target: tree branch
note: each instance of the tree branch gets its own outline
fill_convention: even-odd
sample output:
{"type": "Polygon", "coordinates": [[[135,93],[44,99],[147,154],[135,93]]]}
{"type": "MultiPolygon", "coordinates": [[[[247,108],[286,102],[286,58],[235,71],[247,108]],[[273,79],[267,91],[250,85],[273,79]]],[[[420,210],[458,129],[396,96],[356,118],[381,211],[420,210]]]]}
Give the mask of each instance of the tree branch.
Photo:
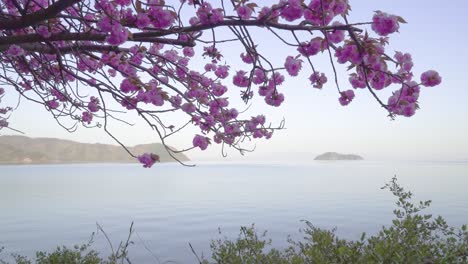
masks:
{"type": "Polygon", "coordinates": [[[62,11],[71,6],[81,1],[82,0],[60,0],[46,8],[36,12],[26,15],[19,17],[12,18],[10,17],[0,17],[0,30],[12,30],[19,29],[34,25],[39,22],[53,18],[62,11]]]}

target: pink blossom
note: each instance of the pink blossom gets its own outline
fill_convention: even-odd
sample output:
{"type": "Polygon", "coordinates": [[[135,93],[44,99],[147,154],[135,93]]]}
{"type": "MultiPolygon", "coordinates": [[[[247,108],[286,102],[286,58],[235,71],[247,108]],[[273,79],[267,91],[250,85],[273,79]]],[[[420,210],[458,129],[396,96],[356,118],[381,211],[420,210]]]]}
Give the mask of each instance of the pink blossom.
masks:
{"type": "Polygon", "coordinates": [[[236,73],[236,74],[233,78],[233,82],[236,86],[241,87],[247,87],[249,84],[249,79],[246,75],[246,72],[241,70],[236,73]]]}
{"type": "Polygon", "coordinates": [[[91,96],[90,101],[88,104],[88,108],[90,112],[98,112],[100,108],[99,103],[99,99],[93,96],[91,96]]]}
{"type": "Polygon", "coordinates": [[[271,8],[264,6],[260,11],[258,15],[258,19],[264,19],[273,20],[277,20],[280,14],[280,11],[277,9],[276,8],[273,12],[271,9],[271,8]]]}
{"type": "Polygon", "coordinates": [[[239,7],[238,7],[236,11],[240,19],[244,20],[248,20],[251,17],[252,13],[252,9],[250,7],[243,5],[239,7]]]}
{"type": "Polygon", "coordinates": [[[16,57],[24,55],[25,52],[24,51],[20,46],[13,44],[12,46],[11,44],[7,51],[7,55],[9,56],[16,57]]]}
{"type": "Polygon", "coordinates": [[[281,85],[284,81],[284,76],[280,73],[275,71],[271,79],[269,80],[268,85],[269,86],[273,88],[274,88],[279,85],[281,85]]]}
{"type": "Polygon", "coordinates": [[[209,144],[209,139],[206,137],[199,135],[195,135],[195,137],[193,139],[193,145],[194,147],[198,147],[202,150],[206,150],[209,144]]]}
{"type": "Polygon", "coordinates": [[[361,76],[356,74],[357,73],[354,73],[350,75],[349,81],[351,84],[353,88],[366,88],[366,85],[365,78],[361,76]]]}
{"type": "Polygon", "coordinates": [[[172,96],[169,100],[170,104],[171,102],[172,107],[177,108],[179,108],[182,102],[182,97],[181,97],[178,95],[174,96],[172,96]]]}
{"type": "Polygon", "coordinates": [[[310,75],[309,79],[314,88],[316,88],[321,89],[326,82],[327,82],[327,78],[324,73],[314,72],[316,73],[311,74],[311,77],[310,75]]]}
{"type": "Polygon", "coordinates": [[[381,36],[386,36],[399,30],[398,16],[390,15],[386,13],[377,10],[372,19],[372,28],[375,32],[381,36]]]}
{"type": "Polygon", "coordinates": [[[2,118],[0,118],[0,129],[5,128],[3,127],[8,127],[9,124],[7,120],[2,118]]]}
{"type": "MultiPolygon", "coordinates": [[[[343,30],[334,30],[332,31],[327,33],[327,40],[333,43],[339,43],[343,41],[345,37],[345,31],[343,30]]],[[[342,23],[335,21],[337,22],[332,23],[332,26],[338,26],[342,25],[342,23]]]]}
{"type": "Polygon", "coordinates": [[[147,14],[145,13],[138,13],[136,19],[136,26],[141,29],[142,29],[148,26],[151,22],[151,21],[147,14]]]}
{"type": "Polygon", "coordinates": [[[216,64],[212,63],[208,63],[204,66],[204,70],[208,72],[210,71],[214,71],[216,68],[216,64]]]}
{"type": "Polygon", "coordinates": [[[184,56],[189,57],[193,57],[195,53],[193,48],[191,47],[185,47],[183,50],[183,52],[184,56]]]}
{"type": "Polygon", "coordinates": [[[259,87],[259,91],[258,91],[260,96],[267,96],[273,93],[274,89],[274,86],[270,85],[266,85],[268,86],[261,86],[259,87]]]}
{"type": "Polygon", "coordinates": [[[289,56],[286,59],[284,66],[285,66],[287,72],[292,76],[297,76],[302,66],[302,60],[294,58],[295,57],[289,56]]]}
{"type": "Polygon", "coordinates": [[[361,63],[362,59],[358,49],[355,45],[351,44],[342,47],[338,47],[335,52],[335,56],[337,57],[337,61],[342,64],[348,62],[348,61],[354,64],[357,64],[361,63]]]}
{"type": "Polygon", "coordinates": [[[229,71],[229,66],[225,65],[220,65],[222,66],[217,66],[219,67],[215,70],[215,74],[218,78],[225,79],[227,77],[228,77],[229,74],[228,69],[229,71]]]}
{"type": "Polygon", "coordinates": [[[127,109],[130,110],[135,109],[137,107],[138,101],[136,98],[132,97],[126,97],[121,101],[121,105],[127,109]]]}
{"type": "Polygon", "coordinates": [[[247,52],[245,53],[241,53],[240,56],[243,62],[247,63],[248,64],[252,64],[254,61],[254,57],[251,53],[247,52]]]}
{"type": "Polygon", "coordinates": [[[225,86],[220,83],[213,83],[211,86],[213,95],[217,96],[221,96],[225,93],[227,92],[227,87],[225,86]]]}
{"type": "Polygon", "coordinates": [[[117,24],[112,27],[112,30],[110,34],[106,39],[107,42],[112,45],[119,45],[127,41],[128,37],[128,33],[126,28],[119,24],[117,24]]]}
{"type": "Polygon", "coordinates": [[[222,10],[220,9],[213,9],[210,3],[206,2],[204,2],[198,9],[196,13],[200,22],[203,24],[216,24],[224,20],[224,16],[222,10]]]}
{"type": "Polygon", "coordinates": [[[152,25],[156,28],[157,28],[161,29],[170,27],[173,23],[174,23],[175,19],[169,10],[166,10],[160,6],[153,5],[149,10],[148,14],[151,20],[152,25]]]}
{"type": "Polygon", "coordinates": [[[155,163],[160,161],[160,157],[158,155],[151,153],[145,153],[137,157],[138,161],[142,164],[144,168],[148,168],[152,167],[155,163]]]}
{"type": "Polygon", "coordinates": [[[269,95],[265,97],[265,102],[269,105],[277,107],[281,105],[284,100],[284,96],[282,93],[278,93],[274,92],[269,95]]]}
{"type": "Polygon", "coordinates": [[[412,104],[408,104],[404,106],[403,105],[402,112],[401,114],[406,117],[410,117],[414,115],[415,113],[416,108],[415,104],[414,104],[410,103],[412,104]]]}
{"type": "Polygon", "coordinates": [[[44,25],[41,25],[37,27],[36,32],[44,38],[49,38],[51,36],[51,32],[49,31],[48,27],[44,25]]]}
{"type": "Polygon", "coordinates": [[[196,111],[196,107],[191,103],[184,103],[181,107],[182,110],[187,113],[192,113],[196,111]]]}
{"type": "Polygon", "coordinates": [[[347,90],[340,93],[340,95],[341,95],[339,99],[340,104],[344,106],[349,104],[353,99],[355,96],[354,91],[352,90],[347,90]]]}
{"type": "Polygon", "coordinates": [[[82,114],[82,122],[89,124],[90,124],[93,118],[93,116],[90,112],[86,111],[85,110],[82,114]]]}
{"type": "Polygon", "coordinates": [[[297,50],[302,55],[306,57],[309,57],[318,54],[321,50],[322,52],[322,45],[323,39],[319,37],[313,39],[309,42],[305,42],[301,43],[297,50]]]}
{"type": "Polygon", "coordinates": [[[295,0],[289,0],[287,5],[286,5],[280,10],[281,17],[288,21],[293,21],[298,19],[302,17],[303,13],[303,9],[301,5],[301,1],[295,0]]]}
{"type": "Polygon", "coordinates": [[[49,100],[51,101],[47,101],[46,104],[50,109],[55,109],[59,107],[59,103],[55,100],[49,100]]]}
{"type": "Polygon", "coordinates": [[[133,81],[127,78],[123,80],[120,86],[120,90],[125,93],[129,93],[137,91],[140,88],[134,84],[133,81]]]}
{"type": "Polygon", "coordinates": [[[254,84],[260,84],[265,82],[266,80],[266,75],[264,71],[265,70],[259,69],[261,68],[256,68],[254,71],[254,73],[253,80],[252,80],[254,84]]]}
{"type": "Polygon", "coordinates": [[[385,73],[381,72],[374,72],[372,78],[370,79],[370,83],[371,87],[377,90],[381,90],[382,89],[390,84],[389,79],[385,73]]]}
{"type": "Polygon", "coordinates": [[[421,84],[427,87],[431,87],[436,86],[440,84],[442,79],[441,78],[437,71],[431,70],[422,73],[421,78],[421,84]]]}

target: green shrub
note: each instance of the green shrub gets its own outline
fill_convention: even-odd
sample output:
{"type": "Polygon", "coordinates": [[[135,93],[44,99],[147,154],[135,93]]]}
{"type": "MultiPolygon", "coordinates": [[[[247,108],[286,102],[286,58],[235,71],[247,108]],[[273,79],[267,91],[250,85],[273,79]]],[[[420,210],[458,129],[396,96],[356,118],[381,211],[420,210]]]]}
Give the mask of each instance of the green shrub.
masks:
{"type": "Polygon", "coordinates": [[[412,192],[406,192],[397,182],[397,178],[393,178],[391,182],[382,188],[391,191],[397,199],[397,207],[394,211],[395,218],[390,227],[384,227],[375,235],[367,238],[365,233],[356,241],[337,238],[334,230],[324,230],[313,226],[310,222],[306,222],[306,227],[303,232],[304,238],[299,241],[289,240],[290,245],[287,249],[280,251],[271,247],[271,240],[267,239],[264,232],[259,236],[254,226],[241,228],[240,234],[236,240],[220,239],[211,241],[212,260],[202,259],[203,264],[213,263],[234,264],[258,264],[263,263],[274,264],[293,263],[291,264],[337,263],[468,263],[468,234],[466,224],[457,230],[448,226],[445,220],[441,217],[432,218],[432,215],[420,214],[422,210],[430,206],[431,201],[426,201],[415,204],[411,202],[412,192]]]}

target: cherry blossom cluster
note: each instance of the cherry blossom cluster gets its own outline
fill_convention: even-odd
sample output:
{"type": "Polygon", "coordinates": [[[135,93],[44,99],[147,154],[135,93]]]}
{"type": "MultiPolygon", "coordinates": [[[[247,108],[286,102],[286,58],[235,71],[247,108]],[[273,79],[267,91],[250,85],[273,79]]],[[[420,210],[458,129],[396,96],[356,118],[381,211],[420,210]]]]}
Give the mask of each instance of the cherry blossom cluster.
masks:
{"type": "MultiPolygon", "coordinates": [[[[348,24],[349,0],[279,0],[274,4],[265,6],[263,1],[241,0],[224,1],[192,0],[171,1],[157,0],[68,0],[49,1],[0,0],[1,15],[0,58],[4,71],[0,75],[1,84],[29,100],[42,104],[60,123],[65,117],[75,122],[66,129],[75,130],[77,125],[103,127],[108,134],[107,123],[111,120],[123,121],[117,113],[134,112],[154,129],[171,156],[177,152],[166,145],[167,140],[189,124],[198,129],[186,150],[197,148],[205,151],[211,144],[221,144],[243,151],[242,142],[253,139],[270,139],[275,129],[282,129],[282,124],[273,127],[262,114],[246,114],[231,104],[231,95],[240,93],[245,103],[257,95],[269,106],[278,107],[286,100],[282,88],[288,78],[299,77],[302,70],[307,72],[310,87],[321,89],[329,85],[338,89],[338,103],[344,106],[350,104],[361,88],[371,92],[390,115],[412,116],[418,108],[418,102],[421,86],[430,87],[441,84],[441,78],[435,70],[425,71],[417,81],[414,77],[412,56],[403,52],[387,55],[389,36],[397,32],[404,21],[401,17],[376,10],[369,22],[348,24]],[[280,40],[289,50],[282,65],[274,65],[268,60],[269,54],[261,53],[262,41],[248,32],[251,27],[262,28],[280,40]],[[313,56],[330,56],[333,72],[337,74],[333,63],[348,65],[349,84],[328,83],[327,69],[315,69],[313,56]],[[225,42],[244,48],[237,58],[226,58],[222,47],[225,42]],[[178,112],[186,114],[187,123],[175,124],[164,119],[165,115],[178,112]],[[388,100],[380,100],[377,91],[396,86],[388,100]],[[218,39],[215,33],[220,30],[230,31],[233,37],[229,39],[218,39]],[[278,31],[291,36],[286,40],[278,35],[278,31]],[[309,33],[307,38],[302,37],[304,32],[309,33]],[[367,26],[373,31],[368,33],[367,26]]],[[[150,167],[160,159],[156,154],[146,153],[136,157],[145,167],[150,167]]],[[[9,125],[2,116],[12,109],[0,107],[0,129],[9,125]]],[[[0,87],[0,98],[6,89],[0,87]]]]}
{"type": "MultiPolygon", "coordinates": [[[[7,120],[7,114],[13,109],[10,107],[0,107],[0,130],[2,130],[4,128],[9,126],[9,124],[7,120]]],[[[2,99],[5,93],[5,89],[4,88],[0,88],[0,104],[2,103],[2,99]]]]}

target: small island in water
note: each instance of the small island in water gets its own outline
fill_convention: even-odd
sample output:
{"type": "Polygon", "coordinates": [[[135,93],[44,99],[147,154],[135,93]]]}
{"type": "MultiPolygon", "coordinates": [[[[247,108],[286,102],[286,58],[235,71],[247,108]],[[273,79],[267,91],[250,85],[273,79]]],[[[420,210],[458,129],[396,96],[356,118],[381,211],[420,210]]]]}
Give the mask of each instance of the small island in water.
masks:
{"type": "MultiPolygon", "coordinates": [[[[121,146],[106,144],[96,144],[82,143],[54,138],[31,138],[23,136],[0,136],[0,164],[60,164],[83,163],[133,163],[138,161],[129,155],[121,146]]],[[[159,155],[161,162],[168,162],[175,161],[168,153],[162,144],[157,143],[132,146],[127,148],[135,155],[140,155],[147,152],[159,155]]],[[[182,161],[189,161],[188,157],[178,152],[175,156],[182,161]]]]}
{"type": "Polygon", "coordinates": [[[317,156],[314,160],[363,160],[363,157],[360,156],[355,154],[342,154],[334,152],[327,152],[317,156]]]}

